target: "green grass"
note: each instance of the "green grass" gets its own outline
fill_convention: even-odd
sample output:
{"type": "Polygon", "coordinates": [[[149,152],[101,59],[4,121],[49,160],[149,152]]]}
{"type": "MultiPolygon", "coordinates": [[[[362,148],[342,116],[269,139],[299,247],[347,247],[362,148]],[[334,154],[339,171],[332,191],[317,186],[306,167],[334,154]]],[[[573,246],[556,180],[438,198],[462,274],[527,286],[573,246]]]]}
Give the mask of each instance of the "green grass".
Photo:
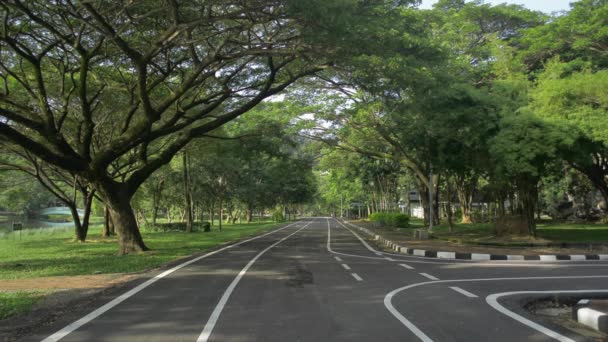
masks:
{"type": "Polygon", "coordinates": [[[0,292],[0,320],[29,311],[39,301],[45,297],[45,293],[41,292],[29,292],[21,291],[19,292],[5,292],[7,293],[0,292]]]}
{"type": "Polygon", "coordinates": [[[455,224],[454,232],[449,234],[449,226],[443,223],[434,228],[434,236],[442,239],[451,240],[455,240],[463,242],[478,242],[499,243],[504,242],[514,244],[521,242],[535,242],[535,241],[551,243],[608,243],[608,224],[588,224],[560,223],[545,221],[537,225],[537,238],[535,239],[528,237],[510,237],[502,238],[493,236],[493,224],[489,223],[455,224]]]}
{"type": "Polygon", "coordinates": [[[117,256],[116,238],[100,238],[100,227],[91,227],[87,243],[78,243],[73,241],[73,230],[58,231],[50,234],[41,233],[10,238],[0,239],[0,279],[30,278],[48,276],[83,275],[101,273],[117,273],[142,271],[194,253],[204,251],[226,242],[232,241],[276,228],[280,224],[268,222],[245,224],[223,225],[224,230],[220,233],[215,226],[211,233],[195,232],[190,234],[182,232],[143,232],[144,242],[153,250],[141,254],[117,256]]]}

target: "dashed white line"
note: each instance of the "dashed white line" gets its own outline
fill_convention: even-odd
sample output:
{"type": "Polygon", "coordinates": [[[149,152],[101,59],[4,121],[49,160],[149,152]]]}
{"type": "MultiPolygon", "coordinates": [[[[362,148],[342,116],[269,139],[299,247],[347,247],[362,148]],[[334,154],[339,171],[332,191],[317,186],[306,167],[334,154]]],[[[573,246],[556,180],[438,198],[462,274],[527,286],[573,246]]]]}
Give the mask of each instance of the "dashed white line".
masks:
{"type": "Polygon", "coordinates": [[[344,269],[346,270],[350,270],[351,268],[346,264],[341,264],[344,269]]]}
{"type": "Polygon", "coordinates": [[[358,281],[363,281],[363,279],[356,273],[351,273],[351,274],[353,277],[354,278],[358,281]]]}
{"type": "Polygon", "coordinates": [[[336,256],[334,256],[335,260],[339,262],[342,262],[342,259],[340,257],[336,256]]]}
{"type": "Polygon", "coordinates": [[[462,294],[467,297],[472,298],[478,298],[478,296],[474,294],[459,287],[449,287],[453,290],[462,294]]]}
{"type": "Polygon", "coordinates": [[[415,268],[411,266],[406,264],[399,264],[399,266],[401,266],[407,269],[413,270],[415,268]]]}
{"type": "Polygon", "coordinates": [[[426,273],[418,273],[421,275],[431,280],[439,280],[439,278],[438,278],[426,273]]]}

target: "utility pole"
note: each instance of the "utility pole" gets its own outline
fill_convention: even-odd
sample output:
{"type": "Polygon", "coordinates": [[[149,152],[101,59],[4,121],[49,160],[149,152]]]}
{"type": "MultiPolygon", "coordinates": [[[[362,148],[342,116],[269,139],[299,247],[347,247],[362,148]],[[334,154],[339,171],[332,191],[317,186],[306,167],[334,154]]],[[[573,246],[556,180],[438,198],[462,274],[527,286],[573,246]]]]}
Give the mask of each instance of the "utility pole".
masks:
{"type": "Polygon", "coordinates": [[[433,201],[433,173],[432,164],[433,163],[429,162],[429,232],[431,232],[433,228],[433,201]]]}

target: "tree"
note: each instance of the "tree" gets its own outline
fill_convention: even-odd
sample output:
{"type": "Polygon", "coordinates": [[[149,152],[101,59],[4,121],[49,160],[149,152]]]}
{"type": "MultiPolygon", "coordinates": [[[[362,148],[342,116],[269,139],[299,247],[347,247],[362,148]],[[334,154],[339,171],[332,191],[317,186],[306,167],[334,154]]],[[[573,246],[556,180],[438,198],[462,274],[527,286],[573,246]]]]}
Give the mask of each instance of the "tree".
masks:
{"type": "MultiPolygon", "coordinates": [[[[212,1],[78,2],[62,1],[56,2],[11,0],[1,3],[2,26],[0,37],[0,76],[4,82],[0,100],[0,136],[21,147],[47,163],[77,176],[93,186],[106,204],[119,236],[119,254],[148,250],[141,237],[130,202],[140,185],[193,139],[201,137],[248,111],[267,97],[280,92],[300,78],[318,71],[323,67],[324,59],[309,57],[317,48],[302,29],[308,18],[302,13],[296,13],[293,2],[261,1],[255,5],[238,1],[212,1]]],[[[342,15],[352,12],[345,7],[342,15]]]]}

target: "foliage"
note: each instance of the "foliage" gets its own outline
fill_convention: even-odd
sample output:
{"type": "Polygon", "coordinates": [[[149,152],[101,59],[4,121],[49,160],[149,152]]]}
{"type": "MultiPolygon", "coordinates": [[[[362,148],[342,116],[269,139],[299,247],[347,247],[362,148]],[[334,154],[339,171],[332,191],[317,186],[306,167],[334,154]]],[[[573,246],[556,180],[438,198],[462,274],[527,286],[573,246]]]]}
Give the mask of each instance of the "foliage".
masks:
{"type": "Polygon", "coordinates": [[[44,293],[41,292],[23,291],[17,292],[0,292],[0,320],[26,312],[30,311],[34,305],[44,298],[44,293]]]}
{"type": "MultiPolygon", "coordinates": [[[[226,224],[222,232],[215,230],[208,233],[198,232],[191,234],[173,231],[169,232],[143,232],[144,236],[155,250],[155,253],[144,253],[120,256],[116,253],[116,237],[104,238],[92,238],[86,243],[74,243],[70,231],[31,235],[24,235],[22,239],[0,239],[0,279],[8,279],[29,278],[49,276],[86,275],[101,273],[141,272],[180,258],[186,257],[194,253],[200,253],[226,243],[271,230],[279,226],[275,223],[266,221],[261,223],[241,224],[226,224]]],[[[99,236],[101,227],[95,227],[90,230],[92,235],[99,236]]]]}
{"type": "Polygon", "coordinates": [[[409,221],[410,217],[404,214],[396,213],[391,213],[377,212],[373,213],[369,216],[369,220],[378,224],[383,227],[386,226],[394,228],[407,228],[409,225],[409,221]]]}

